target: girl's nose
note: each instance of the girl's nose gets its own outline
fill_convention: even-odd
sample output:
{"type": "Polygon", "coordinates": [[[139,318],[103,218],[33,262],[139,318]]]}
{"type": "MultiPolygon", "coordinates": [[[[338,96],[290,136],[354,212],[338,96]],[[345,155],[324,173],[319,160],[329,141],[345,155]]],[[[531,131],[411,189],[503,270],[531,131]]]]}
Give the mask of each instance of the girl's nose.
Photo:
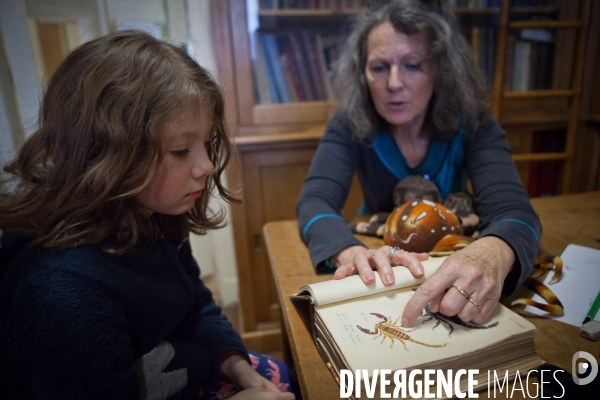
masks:
{"type": "Polygon", "coordinates": [[[195,179],[199,179],[206,176],[211,175],[214,171],[214,166],[212,162],[211,162],[207,153],[203,152],[202,156],[196,159],[192,168],[192,177],[195,179]]]}
{"type": "Polygon", "coordinates": [[[399,89],[403,88],[404,84],[403,83],[403,77],[401,72],[399,68],[395,65],[393,65],[390,70],[390,72],[388,78],[388,90],[393,91],[399,90],[399,89]]]}

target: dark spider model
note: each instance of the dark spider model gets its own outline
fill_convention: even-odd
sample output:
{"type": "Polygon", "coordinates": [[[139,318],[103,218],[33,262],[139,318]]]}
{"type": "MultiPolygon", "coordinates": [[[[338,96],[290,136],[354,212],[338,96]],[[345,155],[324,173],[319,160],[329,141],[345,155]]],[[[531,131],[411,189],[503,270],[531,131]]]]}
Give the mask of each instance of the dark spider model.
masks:
{"type": "Polygon", "coordinates": [[[475,325],[464,322],[456,316],[449,317],[444,315],[440,313],[432,313],[429,308],[429,304],[427,304],[420,316],[428,316],[431,317],[422,322],[424,323],[433,319],[435,319],[437,322],[432,329],[434,329],[443,322],[447,324],[450,329],[449,338],[454,330],[454,326],[451,324],[456,324],[465,327],[469,329],[487,329],[495,327],[500,323],[498,321],[492,324],[486,326],[484,325],[475,325]]]}

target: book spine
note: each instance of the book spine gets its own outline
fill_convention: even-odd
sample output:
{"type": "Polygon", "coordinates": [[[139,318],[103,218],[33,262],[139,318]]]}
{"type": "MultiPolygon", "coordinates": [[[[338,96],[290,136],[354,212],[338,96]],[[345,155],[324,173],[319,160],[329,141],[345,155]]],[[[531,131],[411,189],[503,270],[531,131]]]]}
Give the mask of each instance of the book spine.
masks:
{"type": "Polygon", "coordinates": [[[513,77],[513,91],[526,91],[529,87],[530,66],[531,52],[531,43],[525,41],[517,40],[515,43],[514,70],[513,77]]]}
{"type": "Polygon", "coordinates": [[[270,95],[272,103],[281,103],[282,100],[277,89],[277,84],[273,67],[272,55],[269,49],[270,46],[268,36],[267,34],[261,34],[260,37],[262,50],[264,55],[265,61],[265,66],[266,72],[269,88],[270,95]]]}
{"type": "Polygon", "coordinates": [[[280,58],[281,62],[284,73],[285,80],[288,92],[290,96],[290,102],[299,102],[298,94],[294,85],[293,79],[290,72],[288,59],[286,53],[281,53],[280,58]]]}
{"type": "Polygon", "coordinates": [[[307,63],[308,63],[311,81],[314,91],[316,95],[316,100],[326,100],[326,96],[324,87],[323,83],[320,78],[317,56],[314,47],[313,41],[309,32],[307,31],[302,31],[301,33],[304,46],[307,56],[307,63]]]}
{"type": "Polygon", "coordinates": [[[261,38],[257,31],[255,35],[256,53],[255,57],[254,70],[256,89],[258,95],[257,98],[257,103],[262,104],[269,104],[273,102],[271,92],[274,88],[273,83],[269,83],[268,72],[261,38]]]}
{"type": "Polygon", "coordinates": [[[285,74],[281,62],[280,55],[275,35],[271,34],[264,34],[265,41],[263,44],[267,58],[267,62],[271,67],[273,74],[278,97],[281,103],[287,103],[291,102],[291,98],[285,78],[285,74]]]}
{"type": "Polygon", "coordinates": [[[295,64],[294,59],[291,48],[288,43],[282,43],[281,52],[282,62],[288,83],[289,90],[292,95],[292,101],[306,101],[306,97],[303,90],[302,85],[300,81],[299,74],[295,64]]]}
{"type": "Polygon", "coordinates": [[[305,54],[302,49],[298,35],[295,31],[288,34],[290,44],[301,85],[307,101],[313,101],[317,99],[311,84],[309,76],[308,67],[305,54]]]}

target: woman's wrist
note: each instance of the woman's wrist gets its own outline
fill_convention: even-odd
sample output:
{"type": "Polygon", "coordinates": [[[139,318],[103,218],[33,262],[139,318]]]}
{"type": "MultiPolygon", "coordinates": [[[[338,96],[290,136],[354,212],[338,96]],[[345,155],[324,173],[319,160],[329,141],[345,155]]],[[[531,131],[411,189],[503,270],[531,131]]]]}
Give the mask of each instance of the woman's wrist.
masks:
{"type": "Polygon", "coordinates": [[[476,244],[481,247],[483,252],[490,256],[499,258],[499,262],[495,264],[504,270],[503,278],[505,278],[512,269],[516,259],[516,256],[512,248],[501,238],[494,236],[486,236],[477,240],[470,245],[476,244]],[[490,246],[493,246],[494,250],[490,251],[490,246]]]}

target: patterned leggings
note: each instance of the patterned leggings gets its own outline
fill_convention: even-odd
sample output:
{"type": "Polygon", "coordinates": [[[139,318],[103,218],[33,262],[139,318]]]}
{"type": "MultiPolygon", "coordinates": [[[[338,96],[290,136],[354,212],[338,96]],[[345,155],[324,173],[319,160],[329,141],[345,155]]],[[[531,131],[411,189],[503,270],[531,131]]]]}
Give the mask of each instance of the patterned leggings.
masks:
{"type": "MultiPolygon", "coordinates": [[[[280,361],[259,353],[249,352],[249,356],[253,367],[258,373],[279,387],[282,392],[293,392],[298,400],[302,399],[300,389],[297,380],[296,372],[292,366],[280,361]]],[[[219,400],[228,399],[238,393],[232,384],[226,382],[217,374],[213,374],[205,387],[205,398],[211,400],[219,400]]]]}

